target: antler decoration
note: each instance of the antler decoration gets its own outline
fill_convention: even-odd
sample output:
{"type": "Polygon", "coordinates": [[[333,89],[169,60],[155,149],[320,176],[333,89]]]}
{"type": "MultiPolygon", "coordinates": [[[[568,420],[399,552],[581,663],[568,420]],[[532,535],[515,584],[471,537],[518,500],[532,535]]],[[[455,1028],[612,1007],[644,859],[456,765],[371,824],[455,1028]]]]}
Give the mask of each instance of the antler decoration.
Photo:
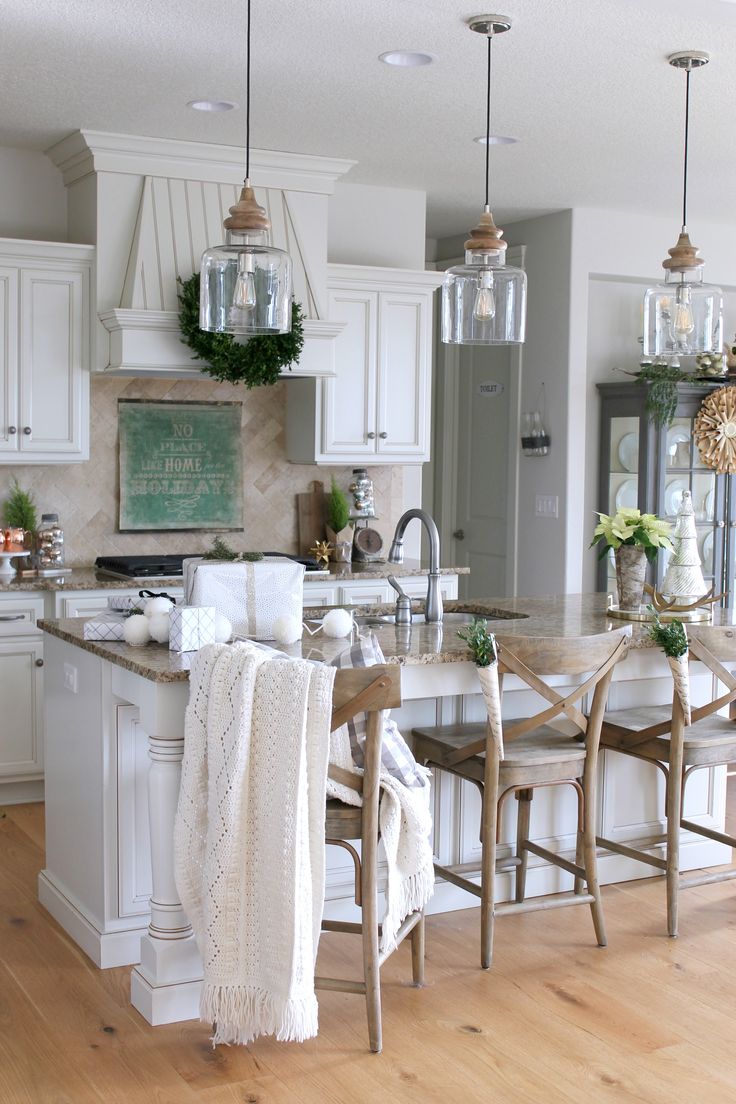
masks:
{"type": "Polygon", "coordinates": [[[711,588],[706,594],[692,602],[686,603],[679,603],[676,598],[668,599],[649,584],[645,584],[644,591],[650,596],[652,605],[658,614],[665,613],[688,613],[700,608],[704,608],[714,605],[723,598],[724,594],[714,595],[715,586],[711,588]]]}

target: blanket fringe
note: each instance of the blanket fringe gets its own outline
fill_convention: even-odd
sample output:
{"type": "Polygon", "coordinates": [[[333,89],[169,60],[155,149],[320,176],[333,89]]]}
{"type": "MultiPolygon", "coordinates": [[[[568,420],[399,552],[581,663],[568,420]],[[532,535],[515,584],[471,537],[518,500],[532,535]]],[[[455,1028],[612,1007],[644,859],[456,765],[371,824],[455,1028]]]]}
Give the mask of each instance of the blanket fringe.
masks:
{"type": "Polygon", "coordinates": [[[424,910],[434,891],[435,878],[433,866],[429,866],[400,881],[396,902],[387,902],[387,910],[382,922],[380,949],[381,953],[391,952],[396,946],[396,935],[403,920],[411,913],[424,910]]]}
{"type": "Polygon", "coordinates": [[[200,1020],[214,1024],[213,1047],[219,1044],[247,1045],[261,1035],[274,1035],[278,1041],[302,1042],[318,1035],[318,1006],[314,992],[299,999],[277,998],[269,992],[256,986],[204,984],[202,990],[200,1004],[200,1020]]]}

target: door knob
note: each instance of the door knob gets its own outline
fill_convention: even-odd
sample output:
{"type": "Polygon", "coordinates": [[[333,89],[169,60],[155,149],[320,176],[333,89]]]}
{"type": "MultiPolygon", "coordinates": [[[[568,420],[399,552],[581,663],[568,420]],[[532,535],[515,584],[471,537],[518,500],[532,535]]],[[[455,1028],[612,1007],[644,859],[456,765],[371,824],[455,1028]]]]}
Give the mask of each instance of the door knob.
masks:
{"type": "Polygon", "coordinates": [[[8,429],[8,433],[9,435],[13,435],[17,433],[17,428],[14,426],[9,426],[8,429]]]}
{"type": "Polygon", "coordinates": [[[463,529],[456,529],[452,534],[453,538],[457,540],[462,540],[466,537],[463,529]]]}
{"type": "Polygon", "coordinates": [[[22,432],[26,435],[30,435],[32,431],[31,427],[29,426],[25,426],[22,432]]]}

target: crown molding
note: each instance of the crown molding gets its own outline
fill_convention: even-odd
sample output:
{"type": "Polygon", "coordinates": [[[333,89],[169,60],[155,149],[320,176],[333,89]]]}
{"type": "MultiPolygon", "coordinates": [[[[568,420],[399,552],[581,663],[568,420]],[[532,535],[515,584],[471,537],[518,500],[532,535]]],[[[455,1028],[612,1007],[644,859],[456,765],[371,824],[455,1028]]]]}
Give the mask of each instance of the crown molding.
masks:
{"type": "MultiPolygon", "coordinates": [[[[46,154],[62,173],[64,184],[69,185],[94,172],[111,172],[179,179],[238,184],[243,180],[244,151],[242,147],[119,134],[89,130],[78,130],[47,149],[46,154]]],[[[257,187],[333,194],[335,182],[357,163],[351,160],[256,149],[251,149],[251,177],[257,187]]]]}

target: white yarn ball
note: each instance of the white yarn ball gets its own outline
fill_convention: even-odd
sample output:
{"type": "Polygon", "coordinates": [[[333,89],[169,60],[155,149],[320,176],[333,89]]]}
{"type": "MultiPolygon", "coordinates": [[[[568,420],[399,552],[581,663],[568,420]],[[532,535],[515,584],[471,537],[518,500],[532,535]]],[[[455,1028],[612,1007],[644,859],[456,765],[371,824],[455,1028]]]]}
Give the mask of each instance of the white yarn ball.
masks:
{"type": "Polygon", "coordinates": [[[169,612],[173,606],[173,602],[169,599],[161,596],[157,596],[148,599],[143,607],[143,611],[146,617],[151,618],[155,616],[166,614],[168,616],[169,612]]]}
{"type": "Polygon", "coordinates": [[[334,609],[326,613],[322,621],[322,629],[326,636],[333,638],[341,638],[346,636],[351,632],[353,625],[353,621],[352,614],[344,609],[334,609]]]}
{"type": "Polygon", "coordinates": [[[126,619],[123,628],[123,634],[125,642],[133,646],[141,646],[147,644],[151,637],[149,626],[149,620],[144,614],[134,614],[126,619]]]}
{"type": "Polygon", "coordinates": [[[302,623],[300,619],[296,617],[288,615],[281,615],[274,623],[273,629],[274,639],[277,643],[284,644],[291,644],[301,639],[302,633],[302,623]]]}
{"type": "Polygon", "coordinates": [[[232,625],[227,617],[220,613],[216,613],[215,622],[215,641],[218,643],[226,643],[231,639],[232,633],[232,625]]]}
{"type": "Polygon", "coordinates": [[[170,629],[170,617],[168,612],[164,613],[162,612],[148,618],[150,636],[153,640],[159,643],[166,643],[169,641],[170,629]]]}

